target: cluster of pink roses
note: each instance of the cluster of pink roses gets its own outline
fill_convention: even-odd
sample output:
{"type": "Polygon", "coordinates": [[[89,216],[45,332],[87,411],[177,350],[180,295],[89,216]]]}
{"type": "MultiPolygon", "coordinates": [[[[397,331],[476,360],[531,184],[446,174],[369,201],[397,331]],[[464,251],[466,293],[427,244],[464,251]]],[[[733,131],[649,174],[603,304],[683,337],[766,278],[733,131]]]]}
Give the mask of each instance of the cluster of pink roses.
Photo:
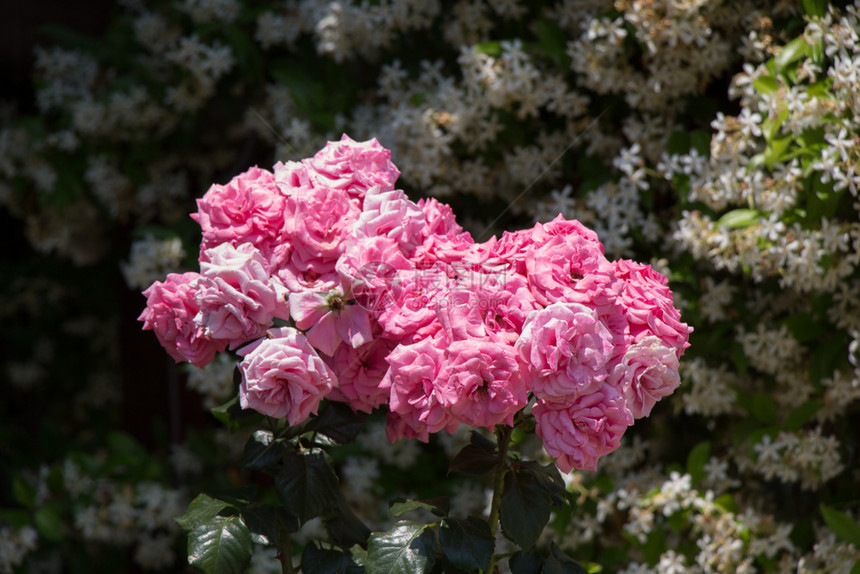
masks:
{"type": "Polygon", "coordinates": [[[174,274],[146,289],[147,306],[140,317],[174,359],[202,367],[227,347],[241,355],[240,405],[295,424],[316,412],[322,398],[346,402],[355,410],[366,412],[387,405],[389,438],[417,437],[423,440],[443,429],[452,431],[461,423],[490,429],[499,424],[513,425],[514,414],[530,405],[546,449],[565,473],[573,468],[594,469],[598,458],[616,448],[625,429],[679,385],[678,364],[692,329],[681,322],[665,278],[648,266],[625,260],[607,261],[596,234],[577,222],[561,218],[478,244],[456,223],[451,208],[432,199],[413,202],[393,186],[400,173],[378,141],[356,142],[345,136],[306,160],[276,164],[272,172],[254,167],[224,185],[213,185],[198,203],[198,212],[192,215],[202,229],[199,273],[174,274]]]}

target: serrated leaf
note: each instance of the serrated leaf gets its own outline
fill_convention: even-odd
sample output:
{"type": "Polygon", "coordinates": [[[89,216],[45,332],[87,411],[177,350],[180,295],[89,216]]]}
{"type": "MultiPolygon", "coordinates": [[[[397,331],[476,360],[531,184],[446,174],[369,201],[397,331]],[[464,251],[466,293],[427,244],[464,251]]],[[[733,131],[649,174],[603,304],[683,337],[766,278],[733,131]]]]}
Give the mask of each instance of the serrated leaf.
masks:
{"type": "Polygon", "coordinates": [[[252,536],[254,543],[264,545],[276,545],[282,532],[292,533],[297,531],[299,527],[298,519],[290,514],[282,507],[265,504],[257,506],[249,506],[241,509],[241,515],[252,536]]]}
{"type": "Polygon", "coordinates": [[[243,467],[253,470],[273,470],[282,461],[284,456],[289,451],[289,445],[284,441],[279,439],[275,439],[272,432],[264,430],[259,430],[254,432],[247,442],[245,446],[243,457],[243,467]]]}
{"type": "Polygon", "coordinates": [[[353,441],[359,432],[363,429],[365,422],[365,417],[355,412],[345,404],[337,402],[329,402],[320,412],[318,416],[311,419],[305,427],[305,432],[313,431],[325,435],[340,444],[345,444],[353,441]]]}
{"type": "Polygon", "coordinates": [[[442,521],[439,533],[442,552],[453,565],[464,570],[475,569],[485,570],[494,552],[495,540],[486,521],[475,517],[469,517],[465,519],[449,518],[442,521]]]}
{"type": "Polygon", "coordinates": [[[823,504],[820,504],[820,511],[828,527],[840,540],[852,544],[856,547],[860,548],[860,526],[848,515],[823,504]]]}
{"type": "Polygon", "coordinates": [[[322,453],[317,451],[308,451],[299,453],[292,453],[285,457],[283,466],[276,478],[277,491],[280,499],[289,513],[295,516],[303,523],[320,514],[336,502],[338,480],[322,453]]]}
{"type": "Polygon", "coordinates": [[[512,574],[540,574],[543,566],[543,559],[540,555],[533,551],[516,551],[509,559],[509,566],[512,574]]]}
{"type": "Polygon", "coordinates": [[[471,476],[480,476],[493,471],[499,463],[498,456],[482,447],[472,444],[468,444],[459,451],[451,461],[449,467],[448,472],[456,471],[471,476]]]}
{"type": "Polygon", "coordinates": [[[422,499],[424,500],[399,498],[390,502],[390,513],[395,517],[399,517],[408,512],[420,509],[426,510],[438,516],[442,517],[447,515],[450,508],[450,500],[446,497],[438,497],[431,499],[422,499]]]}
{"type": "Polygon", "coordinates": [[[365,567],[367,574],[422,574],[430,571],[434,563],[436,548],[436,539],[433,530],[424,525],[409,521],[399,521],[389,531],[373,533],[369,539],[367,556],[365,567]]]}
{"type": "Polygon", "coordinates": [[[588,574],[584,567],[564,553],[554,542],[551,547],[550,555],[544,560],[543,574],[588,574]]]}
{"type": "Polygon", "coordinates": [[[532,548],[549,519],[552,507],[550,494],[539,483],[533,474],[526,472],[518,472],[512,469],[506,474],[500,506],[500,522],[504,535],[524,549],[532,548]]]}
{"type": "Polygon", "coordinates": [[[700,443],[689,452],[686,466],[687,472],[691,477],[691,482],[695,485],[703,479],[705,474],[704,467],[710,457],[711,445],[709,441],[705,441],[700,443]]]}
{"type": "Polygon", "coordinates": [[[208,574],[241,574],[249,562],[253,551],[253,540],[249,530],[240,516],[230,516],[228,517],[217,517],[211,522],[197,526],[188,534],[188,562],[208,574]]]}
{"type": "Polygon", "coordinates": [[[323,515],[323,521],[332,541],[339,546],[347,546],[359,544],[365,544],[370,534],[370,530],[355,514],[344,498],[339,489],[336,494],[335,505],[329,508],[323,515]]]}
{"type": "Polygon", "coordinates": [[[306,545],[302,554],[301,567],[303,574],[359,574],[365,571],[363,567],[355,563],[350,553],[345,552],[338,548],[313,540],[306,545]]]}
{"type": "Polygon", "coordinates": [[[181,516],[174,518],[174,522],[184,530],[189,531],[200,525],[211,522],[220,513],[225,509],[231,507],[232,505],[222,500],[217,499],[204,494],[199,494],[188,506],[186,513],[181,516]]]}

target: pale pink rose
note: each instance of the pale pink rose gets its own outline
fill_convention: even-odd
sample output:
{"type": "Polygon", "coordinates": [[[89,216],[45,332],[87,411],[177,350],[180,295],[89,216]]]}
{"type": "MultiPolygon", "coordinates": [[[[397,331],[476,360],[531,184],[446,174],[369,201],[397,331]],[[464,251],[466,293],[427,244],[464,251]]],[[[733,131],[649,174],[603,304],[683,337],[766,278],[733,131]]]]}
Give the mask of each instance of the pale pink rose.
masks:
{"type": "Polygon", "coordinates": [[[668,347],[657,337],[649,336],[630,346],[620,363],[615,367],[608,380],[611,385],[621,391],[632,414],[635,419],[649,416],[654,404],[662,398],[672,394],[680,384],[679,369],[679,360],[674,348],[668,347]]]}
{"type": "Polygon", "coordinates": [[[355,197],[362,197],[369,188],[377,185],[384,190],[391,190],[400,173],[396,166],[390,161],[390,151],[382,147],[375,138],[364,142],[356,142],[344,134],[339,142],[330,142],[310,159],[304,160],[308,175],[314,186],[323,186],[346,191],[355,197]]]}
{"type": "Polygon", "coordinates": [[[528,394],[523,376],[512,346],[483,340],[470,339],[452,342],[446,347],[447,358],[434,384],[434,392],[440,404],[458,420],[471,426],[492,429],[499,424],[513,425],[513,415],[528,403],[528,394]]]}
{"type": "Polygon", "coordinates": [[[543,440],[545,451],[554,458],[559,469],[564,472],[569,472],[573,469],[596,470],[598,459],[618,448],[624,432],[634,421],[621,394],[608,384],[603,384],[597,391],[580,397],[573,403],[555,403],[538,400],[532,408],[536,423],[536,434],[543,440]]]}
{"type": "Polygon", "coordinates": [[[380,236],[393,240],[405,255],[411,256],[418,245],[422,243],[426,234],[425,229],[426,225],[424,214],[419,206],[413,202],[400,190],[383,191],[378,187],[373,187],[368,190],[364,198],[362,210],[352,229],[352,234],[355,238],[360,239],[380,236]]]}
{"type": "Polygon", "coordinates": [[[328,394],[337,383],[336,376],[317,354],[304,335],[292,328],[270,329],[267,338],[256,341],[240,349],[237,353],[244,358],[238,365],[242,378],[239,393],[240,406],[244,409],[251,408],[265,415],[278,418],[285,418],[291,426],[306,420],[310,414],[316,414],[321,400],[328,394]]]}
{"type": "Polygon", "coordinates": [[[365,308],[350,303],[340,287],[328,292],[303,291],[289,294],[291,315],[299,329],[307,330],[306,335],[311,344],[328,356],[332,356],[342,341],[354,348],[367,344],[372,340],[371,316],[365,308]]]}
{"type": "Polygon", "coordinates": [[[424,234],[427,237],[433,235],[451,238],[463,233],[463,229],[456,221],[453,211],[449,205],[441,203],[434,198],[430,198],[426,199],[422,198],[417,202],[417,206],[423,211],[425,221],[424,234]]]}
{"type": "Polygon", "coordinates": [[[306,166],[302,162],[289,161],[285,162],[277,162],[273,167],[273,175],[277,186],[284,197],[290,196],[302,189],[308,189],[312,187],[311,181],[308,175],[306,166]]]}
{"type": "Polygon", "coordinates": [[[629,325],[629,334],[633,342],[637,342],[648,336],[655,336],[661,339],[665,345],[673,348],[679,358],[689,345],[688,338],[693,329],[680,321],[680,312],[674,305],[671,291],[668,286],[668,281],[665,276],[653,270],[650,266],[627,260],[619,260],[612,263],[615,269],[615,276],[622,283],[618,298],[620,304],[624,309],[629,325]]]}
{"type": "Polygon", "coordinates": [[[512,345],[519,336],[527,315],[538,307],[524,279],[516,275],[510,276],[479,273],[466,273],[457,279],[453,287],[437,298],[436,313],[450,341],[465,340],[472,338],[487,338],[512,345]]]}
{"type": "Polygon", "coordinates": [[[559,302],[529,314],[520,337],[516,343],[516,349],[522,361],[528,366],[531,375],[530,388],[539,399],[555,402],[570,403],[599,389],[609,374],[610,362],[614,354],[613,335],[592,309],[580,304],[559,302]]]}
{"type": "Polygon", "coordinates": [[[213,184],[203,197],[197,200],[198,212],[191,214],[191,218],[200,223],[203,239],[201,245],[201,252],[226,242],[236,245],[247,243],[253,243],[267,260],[271,258],[277,245],[281,243],[284,220],[285,199],[279,191],[272,173],[256,166],[235,177],[225,185],[213,184]]]}
{"type": "Polygon", "coordinates": [[[394,240],[387,237],[369,237],[357,238],[350,235],[345,244],[344,250],[335,267],[343,286],[366,308],[376,311],[383,309],[383,302],[395,295],[389,295],[396,286],[394,282],[398,271],[407,271],[413,268],[411,261],[405,257],[399,246],[394,240]]]}
{"type": "Polygon", "coordinates": [[[340,190],[329,188],[311,188],[299,190],[287,198],[285,212],[285,229],[292,247],[290,263],[298,271],[312,271],[320,275],[333,271],[337,260],[341,252],[341,245],[348,235],[359,214],[358,204],[351,201],[346,193],[340,190]]]}
{"type": "Polygon", "coordinates": [[[535,299],[544,306],[554,302],[567,300],[567,296],[576,288],[578,282],[587,275],[603,270],[607,272],[611,269],[610,264],[603,255],[601,246],[590,241],[577,234],[552,236],[544,244],[527,251],[525,261],[527,277],[535,299]]]}
{"type": "Polygon", "coordinates": [[[383,380],[381,385],[390,389],[389,409],[397,423],[390,431],[389,438],[415,436],[426,443],[430,434],[444,429],[453,432],[460,423],[439,404],[435,391],[435,385],[444,362],[444,339],[425,338],[413,344],[398,346],[386,357],[390,367],[383,380]]]}
{"type": "Polygon", "coordinates": [[[326,362],[337,375],[340,385],[332,391],[328,398],[345,402],[354,410],[368,413],[388,402],[389,388],[380,384],[389,367],[386,358],[395,346],[393,342],[377,337],[373,341],[357,348],[346,345],[339,346],[333,356],[326,362]]]}
{"type": "Polygon", "coordinates": [[[263,335],[271,325],[274,317],[286,319],[289,315],[281,315],[289,309],[279,298],[278,289],[271,283],[264,258],[252,244],[246,243],[236,247],[226,243],[206,251],[206,260],[201,265],[201,274],[196,300],[200,310],[194,320],[211,338],[226,341],[231,349],[263,335]]]}
{"type": "Polygon", "coordinates": [[[436,264],[425,268],[419,267],[407,270],[398,270],[392,278],[391,301],[382,305],[377,314],[377,319],[386,337],[407,344],[432,336],[440,331],[441,325],[437,319],[436,306],[437,298],[444,292],[450,280],[443,265],[436,264]]]}
{"type": "Polygon", "coordinates": [[[199,273],[188,272],[181,274],[169,274],[163,282],[155,282],[142,293],[147,299],[146,307],[137,319],[144,322],[143,330],[153,330],[159,342],[176,362],[187,361],[201,368],[213,360],[215,353],[225,350],[225,343],[207,336],[203,328],[196,324],[193,319],[200,310],[195,300],[198,287],[199,273]]]}

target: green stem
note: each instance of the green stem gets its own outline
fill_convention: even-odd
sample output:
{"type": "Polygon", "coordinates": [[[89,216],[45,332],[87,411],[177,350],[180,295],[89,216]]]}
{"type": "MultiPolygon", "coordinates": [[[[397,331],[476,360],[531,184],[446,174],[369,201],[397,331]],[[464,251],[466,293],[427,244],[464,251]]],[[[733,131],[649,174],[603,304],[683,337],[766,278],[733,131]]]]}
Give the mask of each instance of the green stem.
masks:
{"type": "MultiPolygon", "coordinates": [[[[505,476],[507,469],[507,454],[511,439],[513,428],[508,426],[498,427],[497,425],[495,431],[498,444],[499,458],[499,463],[496,469],[494,488],[489,517],[489,525],[492,536],[495,536],[499,522],[499,512],[505,476]]],[[[494,570],[496,561],[498,557],[494,554],[491,558],[486,573],[492,574],[494,570]]]]}
{"type": "Polygon", "coordinates": [[[281,540],[279,542],[279,548],[281,556],[282,566],[282,574],[293,574],[293,569],[291,553],[291,539],[290,534],[287,530],[282,530],[281,540]]]}

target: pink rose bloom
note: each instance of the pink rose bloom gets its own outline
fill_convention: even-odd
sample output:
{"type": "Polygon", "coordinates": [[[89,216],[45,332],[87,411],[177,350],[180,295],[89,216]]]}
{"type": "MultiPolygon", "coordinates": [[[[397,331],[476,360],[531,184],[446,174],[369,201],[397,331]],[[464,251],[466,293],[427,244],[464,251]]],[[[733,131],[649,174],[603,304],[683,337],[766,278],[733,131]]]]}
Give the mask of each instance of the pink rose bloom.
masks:
{"type": "Polygon", "coordinates": [[[211,338],[226,341],[232,349],[248,341],[262,336],[271,325],[274,317],[287,319],[288,306],[284,304],[282,287],[277,287],[271,283],[264,258],[252,244],[246,243],[235,247],[227,242],[205,252],[207,261],[201,263],[201,274],[196,300],[200,310],[194,320],[211,338]]]}
{"type": "Polygon", "coordinates": [[[356,348],[345,345],[340,345],[327,363],[337,375],[340,385],[332,391],[328,398],[349,404],[353,410],[369,413],[388,401],[389,389],[380,384],[389,367],[386,358],[395,346],[392,342],[377,337],[371,342],[356,348]]]}
{"type": "Polygon", "coordinates": [[[613,335],[592,309],[580,304],[559,302],[529,314],[520,337],[516,343],[516,349],[522,361],[528,366],[531,373],[531,389],[537,398],[552,402],[571,403],[580,397],[598,391],[609,374],[610,361],[614,355],[613,335]]]}
{"type": "Polygon", "coordinates": [[[392,299],[379,307],[377,319],[386,337],[407,344],[435,335],[441,328],[436,312],[436,305],[438,298],[445,290],[449,280],[444,268],[438,264],[428,267],[397,271],[392,279],[392,288],[389,293],[392,299]]]}
{"type": "Polygon", "coordinates": [[[312,345],[328,356],[332,356],[342,341],[354,348],[367,344],[372,338],[370,313],[365,308],[349,303],[341,288],[326,292],[307,291],[291,293],[289,297],[291,315],[299,329],[307,330],[306,336],[312,345]]]}
{"type": "Polygon", "coordinates": [[[277,162],[273,167],[273,174],[275,182],[281,193],[284,197],[290,196],[302,189],[308,189],[312,187],[311,181],[308,175],[306,166],[302,162],[288,161],[286,162],[277,162]]]}
{"type": "Polygon", "coordinates": [[[423,199],[423,198],[418,201],[417,205],[423,212],[425,221],[424,234],[427,237],[434,235],[452,238],[463,233],[462,227],[457,223],[452,209],[449,205],[441,203],[434,198],[423,199]]]}
{"type": "Polygon", "coordinates": [[[360,299],[364,297],[369,300],[360,302],[368,309],[382,308],[375,304],[384,301],[391,290],[397,288],[394,284],[398,271],[407,271],[413,268],[411,261],[405,257],[395,240],[381,236],[357,238],[351,236],[345,243],[344,252],[338,260],[335,267],[342,283],[352,294],[360,299]]]}
{"type": "Polygon", "coordinates": [[[153,330],[159,342],[176,362],[187,361],[201,368],[213,360],[215,353],[224,350],[225,345],[223,341],[214,340],[205,334],[204,329],[196,324],[193,319],[200,309],[195,300],[198,287],[199,274],[191,272],[181,274],[169,274],[163,282],[155,282],[142,293],[147,299],[146,307],[137,319],[144,322],[143,330],[153,330]]]}
{"type": "Polygon", "coordinates": [[[226,242],[236,245],[244,243],[252,243],[264,254],[265,259],[270,259],[280,241],[284,222],[285,199],[279,191],[272,173],[256,166],[235,177],[225,185],[213,184],[203,197],[197,200],[198,212],[191,214],[191,218],[198,222],[201,226],[203,238],[201,245],[201,252],[226,242]]]}
{"type": "Polygon", "coordinates": [[[350,232],[359,212],[357,204],[351,201],[345,192],[330,188],[312,188],[299,190],[287,198],[285,213],[285,229],[293,248],[290,260],[290,264],[300,271],[312,271],[318,274],[324,274],[332,271],[341,252],[341,245],[350,232]]]}
{"type": "Polygon", "coordinates": [[[415,251],[416,247],[422,243],[425,236],[425,220],[423,211],[400,190],[383,191],[378,187],[373,187],[368,190],[364,198],[362,211],[353,227],[352,233],[357,239],[381,236],[393,240],[405,254],[410,255],[415,251]]]}
{"type": "Polygon", "coordinates": [[[528,403],[528,392],[513,348],[504,344],[472,339],[452,342],[447,346],[447,359],[434,384],[435,395],[440,403],[458,420],[475,427],[484,427],[491,430],[498,424],[513,425],[514,414],[528,403]]]}
{"type": "Polygon", "coordinates": [[[444,362],[443,339],[424,338],[416,343],[409,345],[398,345],[387,357],[390,367],[380,385],[390,389],[389,408],[397,424],[388,437],[414,436],[427,443],[430,434],[444,429],[453,432],[459,426],[459,422],[440,405],[434,389],[444,362]]]}
{"type": "Polygon", "coordinates": [[[382,147],[375,138],[364,142],[356,142],[344,134],[339,142],[330,142],[310,159],[304,160],[308,175],[314,186],[322,186],[347,191],[351,196],[361,198],[370,187],[378,186],[384,190],[391,190],[400,173],[396,166],[390,161],[390,151],[382,147]]]}
{"type": "Polygon", "coordinates": [[[554,302],[566,300],[567,295],[576,288],[577,283],[586,275],[610,268],[610,264],[603,255],[601,245],[590,241],[577,234],[552,236],[545,244],[527,251],[525,260],[527,276],[536,300],[543,305],[548,305],[554,302]]]}
{"type": "Polygon", "coordinates": [[[267,338],[256,341],[240,349],[237,353],[244,358],[238,365],[242,378],[239,393],[240,406],[244,409],[251,408],[265,415],[278,418],[285,418],[291,426],[303,421],[311,414],[316,414],[321,401],[337,383],[336,376],[322,360],[301,333],[291,328],[270,329],[267,338]]]}
{"type": "Polygon", "coordinates": [[[534,228],[512,232],[504,231],[501,238],[495,242],[489,254],[485,266],[510,274],[526,275],[526,255],[537,247],[534,228]]]}
{"type": "Polygon", "coordinates": [[[633,418],[620,393],[608,384],[604,384],[595,392],[579,397],[573,404],[555,403],[538,400],[532,408],[536,423],[536,434],[542,438],[546,452],[554,458],[559,469],[564,472],[569,472],[573,469],[596,470],[598,459],[619,447],[621,438],[627,427],[633,423],[633,418]]]}
{"type": "Polygon", "coordinates": [[[437,299],[437,316],[450,341],[474,338],[489,338],[495,341],[513,345],[519,336],[526,318],[537,306],[525,280],[519,275],[510,276],[476,273],[469,273],[459,278],[456,286],[437,299]]]}
{"type": "Polygon", "coordinates": [[[680,384],[679,369],[679,359],[674,348],[668,347],[658,338],[649,336],[630,346],[620,364],[616,365],[608,380],[611,385],[621,391],[632,414],[635,419],[649,416],[654,404],[662,398],[672,394],[680,384]]]}
{"type": "Polygon", "coordinates": [[[438,235],[430,235],[426,237],[421,245],[417,247],[412,257],[414,262],[429,265],[436,263],[453,264],[457,266],[463,266],[467,264],[474,264],[479,252],[480,246],[474,242],[469,233],[464,232],[454,236],[438,235]]]}
{"type": "Polygon", "coordinates": [[[674,307],[672,293],[668,286],[668,281],[665,276],[653,270],[650,266],[627,260],[619,260],[612,263],[615,269],[615,277],[622,282],[618,302],[623,306],[629,325],[629,334],[633,341],[637,342],[648,336],[655,336],[661,339],[665,345],[673,348],[679,358],[689,345],[688,339],[692,329],[680,320],[680,311],[674,307]]]}
{"type": "Polygon", "coordinates": [[[549,222],[544,224],[536,224],[542,227],[542,233],[538,233],[542,240],[544,232],[548,236],[552,236],[559,235],[564,236],[575,235],[598,246],[601,254],[605,252],[596,232],[586,227],[577,220],[566,220],[560,213],[556,218],[549,222]]]}

